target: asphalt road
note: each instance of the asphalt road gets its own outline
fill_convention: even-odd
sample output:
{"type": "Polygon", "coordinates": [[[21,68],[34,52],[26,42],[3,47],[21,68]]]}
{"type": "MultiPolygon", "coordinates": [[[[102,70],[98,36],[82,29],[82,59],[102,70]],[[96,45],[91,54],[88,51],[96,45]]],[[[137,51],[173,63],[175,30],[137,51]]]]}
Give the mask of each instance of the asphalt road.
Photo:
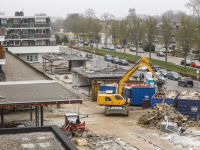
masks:
{"type": "MultiPolygon", "coordinates": [[[[190,88],[188,87],[184,87],[178,86],[178,81],[175,81],[165,78],[165,87],[167,90],[171,90],[186,91],[186,90],[189,91],[197,91],[200,89],[197,87],[190,88]]],[[[107,66],[109,63],[111,67],[113,65],[113,66],[116,65],[104,60],[104,58],[105,57],[96,55],[96,59],[93,53],[93,59],[91,59],[91,64],[95,66],[101,66],[99,67],[107,66]]],[[[65,47],[60,47],[60,51],[71,53],[71,50],[69,48],[65,47]]],[[[129,69],[132,68],[133,64],[129,64],[131,65],[127,66],[129,69]]],[[[73,48],[73,52],[78,52],[78,50],[74,50],[73,48]]],[[[83,56],[86,55],[85,51],[84,53],[83,51],[83,56]]],[[[141,73],[142,72],[140,71],[135,72],[137,73],[141,73]]],[[[119,65],[117,63],[117,66],[121,66],[119,65]]],[[[146,73],[144,72],[143,72],[142,73],[146,73]]],[[[146,80],[145,78],[144,80],[146,80]]]]}

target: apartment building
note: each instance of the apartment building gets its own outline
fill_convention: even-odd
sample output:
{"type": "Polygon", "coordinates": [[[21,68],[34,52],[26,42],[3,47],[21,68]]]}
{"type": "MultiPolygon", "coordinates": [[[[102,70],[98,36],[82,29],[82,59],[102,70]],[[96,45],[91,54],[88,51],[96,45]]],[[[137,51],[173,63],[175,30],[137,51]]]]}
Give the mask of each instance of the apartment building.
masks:
{"type": "Polygon", "coordinates": [[[1,27],[5,27],[5,39],[2,44],[3,46],[8,48],[8,50],[17,55],[24,60],[28,62],[42,62],[42,56],[44,53],[48,53],[59,52],[59,48],[51,39],[50,17],[45,15],[46,14],[40,14],[33,16],[24,16],[24,12],[15,12],[15,16],[6,16],[5,13],[0,13],[0,25],[1,27]]]}

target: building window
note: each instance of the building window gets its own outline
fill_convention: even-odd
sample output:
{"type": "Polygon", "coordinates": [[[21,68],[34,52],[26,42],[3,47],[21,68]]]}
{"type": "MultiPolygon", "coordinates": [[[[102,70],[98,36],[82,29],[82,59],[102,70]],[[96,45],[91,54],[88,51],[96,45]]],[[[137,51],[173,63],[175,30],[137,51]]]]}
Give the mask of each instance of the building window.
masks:
{"type": "Polygon", "coordinates": [[[16,35],[20,35],[20,30],[13,30],[13,34],[16,35]]]}
{"type": "Polygon", "coordinates": [[[1,22],[1,24],[7,24],[7,19],[2,19],[1,22]]]}
{"type": "Polygon", "coordinates": [[[35,45],[46,45],[46,41],[44,40],[37,40],[35,43],[35,45]]]}
{"type": "Polygon", "coordinates": [[[46,30],[44,28],[42,33],[45,34],[46,34],[46,30]]]}
{"type": "Polygon", "coordinates": [[[34,61],[38,61],[38,54],[33,54],[35,53],[31,54],[27,54],[27,61],[31,61],[30,62],[34,61]]]}
{"type": "Polygon", "coordinates": [[[23,29],[22,32],[23,35],[27,35],[28,33],[28,29],[23,29]]]}
{"type": "Polygon", "coordinates": [[[7,46],[7,41],[3,41],[3,46],[7,46]]]}
{"type": "Polygon", "coordinates": [[[24,19],[23,18],[22,23],[27,24],[28,23],[28,19],[24,19]]]}
{"type": "Polygon", "coordinates": [[[20,45],[20,41],[15,41],[15,46],[19,46],[20,45]]]}
{"type": "Polygon", "coordinates": [[[13,24],[20,24],[21,20],[20,22],[20,19],[13,19],[13,24]]]}
{"type": "Polygon", "coordinates": [[[46,34],[46,30],[44,29],[36,29],[36,34],[46,34]]]}
{"type": "Polygon", "coordinates": [[[28,41],[22,41],[22,45],[25,46],[29,45],[28,44],[28,41]]]}
{"type": "Polygon", "coordinates": [[[35,21],[36,24],[46,23],[46,18],[36,18],[35,21]]]}

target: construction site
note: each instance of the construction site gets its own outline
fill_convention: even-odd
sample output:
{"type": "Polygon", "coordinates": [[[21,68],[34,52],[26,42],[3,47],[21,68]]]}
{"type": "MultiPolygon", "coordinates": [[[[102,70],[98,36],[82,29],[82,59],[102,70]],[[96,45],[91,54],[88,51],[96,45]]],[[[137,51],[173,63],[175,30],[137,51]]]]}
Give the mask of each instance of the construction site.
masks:
{"type": "Polygon", "coordinates": [[[10,52],[6,50],[6,63],[1,67],[6,73],[6,82],[0,82],[0,86],[1,100],[0,104],[1,108],[1,140],[0,149],[64,149],[97,150],[108,150],[112,149],[121,150],[182,150],[200,150],[200,124],[199,120],[200,106],[200,93],[197,91],[179,91],[165,88],[162,81],[152,70],[153,67],[148,59],[143,57],[128,70],[115,66],[108,66],[107,62],[103,63],[98,59],[90,59],[76,52],[43,55],[43,63],[34,63],[30,64],[26,62],[10,52]],[[143,81],[138,80],[137,71],[142,65],[146,66],[158,80],[158,84],[155,86],[148,85],[143,81]]]}

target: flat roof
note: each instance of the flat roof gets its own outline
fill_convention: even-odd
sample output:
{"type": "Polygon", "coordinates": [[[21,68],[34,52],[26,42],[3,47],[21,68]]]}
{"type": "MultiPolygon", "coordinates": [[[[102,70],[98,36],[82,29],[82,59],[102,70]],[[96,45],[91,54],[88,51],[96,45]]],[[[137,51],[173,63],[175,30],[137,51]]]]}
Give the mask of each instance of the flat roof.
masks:
{"type": "Polygon", "coordinates": [[[60,56],[62,55],[44,55],[42,56],[43,58],[48,60],[51,61],[64,61],[79,60],[90,60],[86,57],[80,57],[75,55],[67,54],[63,54],[65,55],[60,56]]]}
{"type": "Polygon", "coordinates": [[[1,84],[0,87],[0,108],[11,107],[35,106],[44,105],[52,105],[65,104],[82,103],[82,99],[58,83],[56,82],[43,83],[37,82],[33,83],[27,82],[27,85],[23,80],[23,82],[16,84],[9,84],[9,82],[4,82],[8,84],[1,84]]]}
{"type": "Polygon", "coordinates": [[[4,18],[2,19],[7,18],[51,18],[48,16],[10,16],[0,15],[0,18],[4,18]]]}
{"type": "Polygon", "coordinates": [[[127,70],[119,68],[107,67],[100,67],[102,68],[92,67],[86,68],[86,69],[82,67],[77,67],[79,68],[72,68],[71,72],[76,73],[83,76],[87,78],[120,78],[124,76],[127,72],[127,70]]]}
{"type": "Polygon", "coordinates": [[[51,126],[34,127],[14,128],[6,128],[0,129],[1,140],[4,141],[3,144],[0,145],[0,149],[48,149],[55,149],[64,150],[62,149],[71,150],[78,150],[78,149],[62,131],[55,125],[51,126]]]}

